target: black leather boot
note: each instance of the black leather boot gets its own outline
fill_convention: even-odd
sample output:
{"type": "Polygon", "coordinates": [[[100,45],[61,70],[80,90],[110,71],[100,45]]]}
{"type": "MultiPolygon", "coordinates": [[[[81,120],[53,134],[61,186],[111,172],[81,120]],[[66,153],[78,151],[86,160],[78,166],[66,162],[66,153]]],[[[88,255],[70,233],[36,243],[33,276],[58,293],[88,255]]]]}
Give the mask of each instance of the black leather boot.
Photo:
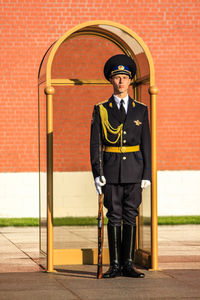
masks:
{"type": "Polygon", "coordinates": [[[107,272],[103,274],[103,278],[113,278],[121,275],[121,262],[120,264],[121,258],[121,226],[113,226],[109,225],[107,226],[108,234],[109,253],[110,255],[110,266],[107,272]]]}
{"type": "Polygon", "coordinates": [[[130,225],[124,225],[123,228],[123,232],[122,251],[122,255],[123,265],[122,272],[123,276],[128,277],[138,278],[142,278],[146,276],[144,274],[137,271],[133,268],[134,253],[136,236],[136,226],[130,225]]]}

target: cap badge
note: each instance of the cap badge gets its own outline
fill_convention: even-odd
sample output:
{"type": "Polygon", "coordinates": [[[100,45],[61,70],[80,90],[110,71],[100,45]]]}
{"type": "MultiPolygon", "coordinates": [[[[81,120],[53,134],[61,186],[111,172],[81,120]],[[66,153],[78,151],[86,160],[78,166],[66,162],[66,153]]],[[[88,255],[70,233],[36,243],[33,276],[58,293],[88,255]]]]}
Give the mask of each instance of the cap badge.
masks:
{"type": "Polygon", "coordinates": [[[134,120],[134,122],[136,126],[139,126],[143,123],[138,120],[134,120]]]}
{"type": "Polygon", "coordinates": [[[124,70],[126,68],[122,65],[119,65],[118,68],[118,70],[124,70]]]}

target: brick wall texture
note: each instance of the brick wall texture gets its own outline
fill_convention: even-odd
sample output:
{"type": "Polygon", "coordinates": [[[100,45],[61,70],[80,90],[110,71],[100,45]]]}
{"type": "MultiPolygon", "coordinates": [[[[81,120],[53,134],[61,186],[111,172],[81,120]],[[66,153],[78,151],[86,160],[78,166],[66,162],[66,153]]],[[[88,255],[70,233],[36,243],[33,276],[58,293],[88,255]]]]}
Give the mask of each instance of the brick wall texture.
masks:
{"type": "MultiPolygon", "coordinates": [[[[0,8],[1,20],[0,74],[1,103],[0,134],[0,172],[33,172],[38,170],[38,85],[37,76],[40,63],[49,46],[71,28],[81,23],[92,20],[108,20],[120,23],[135,31],[144,41],[150,50],[154,61],[156,76],[156,84],[159,90],[157,105],[158,170],[196,170],[200,168],[200,87],[199,83],[200,73],[200,49],[199,26],[200,5],[199,1],[191,0],[184,1],[166,0],[152,0],[148,1],[140,0],[118,0],[114,1],[106,0],[54,0],[42,1],[2,0],[0,8]]],[[[54,106],[54,171],[90,171],[89,152],[89,144],[90,124],[93,105],[108,98],[111,94],[113,89],[109,86],[103,87],[77,86],[73,87],[56,87],[54,106]]],[[[102,70],[105,59],[111,55],[119,52],[116,46],[99,38],[90,37],[84,38],[80,37],[76,44],[75,39],[64,45],[55,58],[52,71],[54,78],[75,78],[94,79],[103,79],[102,70]],[[66,63],[60,63],[62,56],[66,63]]],[[[41,156],[45,165],[45,97],[43,90],[45,85],[41,85],[39,91],[40,96],[41,156]]],[[[141,95],[147,95],[145,89],[141,95]]]]}

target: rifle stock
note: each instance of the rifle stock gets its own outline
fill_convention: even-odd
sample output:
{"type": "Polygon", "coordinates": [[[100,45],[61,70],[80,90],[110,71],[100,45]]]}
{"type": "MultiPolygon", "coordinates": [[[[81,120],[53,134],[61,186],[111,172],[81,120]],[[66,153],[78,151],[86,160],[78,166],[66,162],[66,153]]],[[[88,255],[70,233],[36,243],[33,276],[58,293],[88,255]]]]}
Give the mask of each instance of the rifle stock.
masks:
{"type": "MultiPolygon", "coordinates": [[[[97,278],[100,279],[102,278],[102,261],[103,243],[103,194],[101,191],[101,195],[100,193],[98,199],[99,204],[98,215],[98,257],[97,274],[97,278]]],[[[101,136],[99,132],[99,161],[100,179],[101,183],[102,181],[103,172],[102,155],[102,149],[101,136]]]]}
{"type": "Polygon", "coordinates": [[[99,201],[98,218],[98,256],[97,273],[97,279],[101,279],[102,277],[102,260],[103,242],[103,193],[99,195],[99,201]]]}

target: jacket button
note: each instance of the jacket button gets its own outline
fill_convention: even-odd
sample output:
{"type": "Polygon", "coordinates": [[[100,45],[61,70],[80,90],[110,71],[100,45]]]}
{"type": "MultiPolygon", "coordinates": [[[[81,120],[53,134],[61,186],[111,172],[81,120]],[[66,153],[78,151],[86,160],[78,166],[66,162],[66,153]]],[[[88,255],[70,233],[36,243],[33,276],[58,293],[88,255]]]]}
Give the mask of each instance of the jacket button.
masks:
{"type": "Polygon", "coordinates": [[[126,140],[123,140],[124,145],[126,142],[126,140]]]}
{"type": "Polygon", "coordinates": [[[123,156],[123,160],[126,160],[126,158],[127,157],[123,156]]]}
{"type": "Polygon", "coordinates": [[[123,133],[125,136],[127,132],[125,131],[123,131],[123,133]]]}

